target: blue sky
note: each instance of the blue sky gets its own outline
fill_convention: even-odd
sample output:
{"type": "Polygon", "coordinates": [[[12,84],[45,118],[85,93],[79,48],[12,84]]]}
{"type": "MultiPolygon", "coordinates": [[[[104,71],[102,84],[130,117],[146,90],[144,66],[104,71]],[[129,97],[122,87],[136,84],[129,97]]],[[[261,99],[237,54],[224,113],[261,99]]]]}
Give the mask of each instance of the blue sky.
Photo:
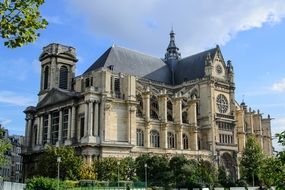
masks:
{"type": "Polygon", "coordinates": [[[272,132],[276,133],[285,130],[285,28],[285,0],[244,0],[236,1],[222,0],[218,1],[208,0],[197,1],[193,0],[180,0],[175,2],[168,0],[149,0],[145,1],[129,0],[114,1],[110,0],[47,0],[41,8],[42,14],[50,23],[46,30],[41,31],[41,36],[37,42],[15,49],[9,49],[0,44],[0,122],[13,134],[24,134],[25,122],[23,111],[27,105],[36,105],[40,79],[40,65],[38,58],[44,46],[54,42],[76,47],[79,60],[77,64],[76,75],[81,74],[113,43],[159,57],[163,57],[169,41],[169,34],[172,24],[176,33],[176,44],[180,49],[183,57],[213,47],[218,43],[221,47],[224,58],[232,60],[235,74],[236,92],[236,101],[241,102],[243,98],[247,105],[253,109],[259,109],[266,117],[268,113],[273,117],[272,124],[272,132]]]}

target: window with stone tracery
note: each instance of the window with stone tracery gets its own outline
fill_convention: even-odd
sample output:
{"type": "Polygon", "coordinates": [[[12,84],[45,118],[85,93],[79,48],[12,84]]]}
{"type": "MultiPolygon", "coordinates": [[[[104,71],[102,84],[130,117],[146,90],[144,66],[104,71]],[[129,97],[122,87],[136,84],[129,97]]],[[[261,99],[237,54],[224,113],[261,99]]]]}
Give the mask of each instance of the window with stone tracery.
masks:
{"type": "Polygon", "coordinates": [[[137,105],[136,116],[139,117],[143,117],[143,104],[142,97],[139,93],[136,97],[138,105],[137,103],[137,105]]]}
{"type": "Polygon", "coordinates": [[[139,146],[144,146],[144,133],[142,129],[137,129],[136,132],[136,136],[137,134],[136,139],[136,145],[139,146]]]}
{"type": "Polygon", "coordinates": [[[51,144],[54,145],[55,145],[58,140],[59,128],[59,113],[58,111],[54,111],[53,113],[52,111],[51,126],[51,144]]]}
{"type": "Polygon", "coordinates": [[[167,102],[167,121],[173,121],[173,105],[171,101],[169,99],[167,102]]]}
{"type": "Polygon", "coordinates": [[[175,142],[175,137],[173,133],[169,132],[167,134],[168,144],[168,148],[171,149],[175,148],[176,143],[175,142]]]}
{"type": "Polygon", "coordinates": [[[183,148],[184,150],[189,149],[189,143],[188,136],[185,134],[183,134],[183,148]]]}
{"type": "Polygon", "coordinates": [[[47,143],[48,129],[49,122],[48,118],[48,114],[45,114],[43,117],[43,140],[42,138],[43,144],[46,144],[47,143]]]}
{"type": "Polygon", "coordinates": [[[160,144],[159,146],[159,132],[155,130],[152,130],[150,133],[150,146],[152,147],[159,148],[160,144]]]}
{"type": "Polygon", "coordinates": [[[158,105],[158,101],[157,97],[153,96],[152,96],[150,100],[150,118],[155,119],[157,120],[158,118],[159,109],[158,105]]]}
{"type": "Polygon", "coordinates": [[[68,123],[69,113],[68,109],[64,109],[62,113],[63,113],[62,118],[63,116],[62,121],[62,139],[65,140],[67,139],[68,131],[68,123]]]}

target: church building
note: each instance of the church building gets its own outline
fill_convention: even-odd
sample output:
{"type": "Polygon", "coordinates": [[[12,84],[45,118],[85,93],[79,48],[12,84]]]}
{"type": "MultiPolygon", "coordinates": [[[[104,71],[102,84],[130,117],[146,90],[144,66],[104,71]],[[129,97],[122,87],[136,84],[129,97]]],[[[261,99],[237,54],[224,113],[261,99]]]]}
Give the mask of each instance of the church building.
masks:
{"type": "Polygon", "coordinates": [[[264,118],[260,112],[252,110],[243,102],[239,104],[235,99],[234,69],[231,61],[225,61],[219,46],[193,55],[182,57],[175,43],[175,34],[172,29],[170,33],[170,41],[163,59],[145,54],[137,51],[114,45],[108,49],[81,75],[75,77],[75,69],[77,60],[75,48],[59,44],[52,43],[44,47],[39,59],[41,63],[41,73],[40,86],[37,105],[27,107],[24,113],[26,114],[25,145],[23,152],[25,178],[29,177],[33,169],[37,167],[37,159],[47,145],[75,147],[78,154],[82,156],[87,164],[92,164],[93,160],[111,156],[120,157],[132,156],[134,158],[144,153],[163,155],[169,157],[176,155],[183,155],[190,159],[205,159],[219,164],[223,164],[232,175],[238,178],[238,160],[245,146],[248,135],[255,136],[263,150],[267,155],[272,155],[271,124],[270,116],[264,118]]]}

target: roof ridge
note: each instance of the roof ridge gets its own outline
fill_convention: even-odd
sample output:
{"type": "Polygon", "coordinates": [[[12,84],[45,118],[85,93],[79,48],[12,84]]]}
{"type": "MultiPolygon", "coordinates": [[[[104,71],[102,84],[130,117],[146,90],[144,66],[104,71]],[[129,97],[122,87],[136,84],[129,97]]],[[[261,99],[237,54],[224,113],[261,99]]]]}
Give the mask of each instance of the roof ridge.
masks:
{"type": "Polygon", "coordinates": [[[206,50],[193,54],[186,57],[181,58],[184,59],[194,56],[204,53],[217,49],[215,48],[217,47],[206,50]]]}
{"type": "Polygon", "coordinates": [[[159,57],[153,55],[149,55],[146,53],[136,50],[125,47],[120,45],[114,44],[113,44],[111,48],[116,48],[116,47],[128,50],[129,51],[137,53],[145,56],[150,57],[156,58],[162,60],[164,63],[163,58],[159,58],[159,57]]]}

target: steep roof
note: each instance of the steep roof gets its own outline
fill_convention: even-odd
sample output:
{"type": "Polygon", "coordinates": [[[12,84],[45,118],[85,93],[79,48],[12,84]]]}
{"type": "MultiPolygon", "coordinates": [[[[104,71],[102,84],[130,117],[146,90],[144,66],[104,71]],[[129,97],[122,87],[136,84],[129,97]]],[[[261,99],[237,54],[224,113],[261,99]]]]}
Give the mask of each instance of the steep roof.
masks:
{"type": "Polygon", "coordinates": [[[115,45],[111,47],[84,72],[84,74],[102,67],[107,68],[112,66],[115,72],[120,72],[129,74],[160,82],[168,84],[172,83],[171,82],[171,74],[169,69],[166,63],[162,59],[131,50],[121,47],[115,45]]]}
{"type": "Polygon", "coordinates": [[[210,53],[211,57],[212,58],[213,58],[216,51],[216,48],[212,48],[214,49],[207,50],[203,52],[186,57],[180,60],[176,66],[174,76],[175,74],[175,84],[180,84],[184,82],[184,81],[195,80],[193,79],[203,78],[205,74],[205,63],[207,55],[210,53]]]}

